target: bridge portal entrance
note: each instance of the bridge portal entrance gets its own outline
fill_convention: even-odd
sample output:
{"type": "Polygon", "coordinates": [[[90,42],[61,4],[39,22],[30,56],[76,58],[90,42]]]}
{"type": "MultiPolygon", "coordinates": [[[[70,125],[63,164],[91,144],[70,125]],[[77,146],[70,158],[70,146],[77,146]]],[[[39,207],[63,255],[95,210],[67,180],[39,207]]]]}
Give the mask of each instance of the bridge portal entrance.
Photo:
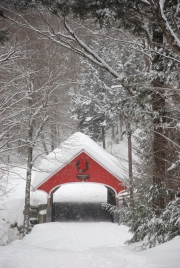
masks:
{"type": "Polygon", "coordinates": [[[102,205],[102,203],[107,203],[108,199],[108,190],[104,185],[95,183],[70,183],[60,187],[53,195],[52,214],[52,222],[75,221],[82,222],[87,221],[97,221],[106,222],[108,221],[113,222],[113,217],[102,205]]]}

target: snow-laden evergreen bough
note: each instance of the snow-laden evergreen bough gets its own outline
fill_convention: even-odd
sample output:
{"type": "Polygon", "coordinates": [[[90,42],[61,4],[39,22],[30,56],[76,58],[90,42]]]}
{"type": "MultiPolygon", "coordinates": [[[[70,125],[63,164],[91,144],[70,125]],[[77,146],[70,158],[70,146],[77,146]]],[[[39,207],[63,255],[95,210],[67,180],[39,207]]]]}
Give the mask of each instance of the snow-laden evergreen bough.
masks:
{"type": "Polygon", "coordinates": [[[129,244],[139,242],[138,247],[142,250],[149,248],[155,247],[156,245],[164,243],[174,238],[175,236],[180,235],[180,197],[175,195],[175,194],[170,188],[168,191],[166,187],[162,186],[159,190],[157,187],[152,187],[149,189],[149,193],[147,197],[147,202],[145,203],[140,200],[134,200],[131,206],[127,206],[120,208],[107,204],[103,204],[103,207],[111,213],[117,212],[119,216],[119,224],[127,225],[129,228],[129,230],[132,234],[132,238],[125,242],[129,244]],[[166,207],[161,214],[157,216],[152,208],[152,199],[157,198],[160,192],[163,192],[163,196],[169,201],[166,207]]]}

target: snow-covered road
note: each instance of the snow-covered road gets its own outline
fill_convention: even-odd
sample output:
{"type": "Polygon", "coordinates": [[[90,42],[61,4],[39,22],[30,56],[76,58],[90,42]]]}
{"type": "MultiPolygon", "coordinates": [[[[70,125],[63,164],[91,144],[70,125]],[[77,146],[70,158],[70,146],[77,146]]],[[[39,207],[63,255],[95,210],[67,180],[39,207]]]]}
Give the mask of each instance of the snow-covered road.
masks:
{"type": "MultiPolygon", "coordinates": [[[[173,268],[177,268],[180,266],[166,266],[166,262],[158,262],[157,258],[156,260],[158,264],[156,266],[151,255],[157,257],[156,251],[147,257],[145,252],[141,253],[133,251],[131,247],[124,245],[124,241],[130,238],[127,227],[107,222],[65,222],[61,223],[49,223],[36,225],[31,233],[25,237],[22,241],[15,241],[12,245],[0,247],[0,268],[83,268],[136,268],[158,268],[162,267],[173,268]]],[[[180,258],[176,260],[178,265],[180,258]]]]}
{"type": "Polygon", "coordinates": [[[82,223],[51,223],[38,225],[33,229],[32,233],[24,238],[21,244],[13,245],[1,248],[0,267],[5,268],[24,268],[28,267],[45,268],[53,268],[57,267],[66,268],[70,268],[74,267],[81,268],[87,268],[94,267],[98,268],[113,267],[135,267],[133,268],[144,267],[146,263],[145,260],[134,253],[130,253],[127,248],[123,243],[130,236],[127,232],[127,227],[119,227],[115,224],[111,223],[101,223],[103,222],[96,223],[92,222],[82,223]]]}

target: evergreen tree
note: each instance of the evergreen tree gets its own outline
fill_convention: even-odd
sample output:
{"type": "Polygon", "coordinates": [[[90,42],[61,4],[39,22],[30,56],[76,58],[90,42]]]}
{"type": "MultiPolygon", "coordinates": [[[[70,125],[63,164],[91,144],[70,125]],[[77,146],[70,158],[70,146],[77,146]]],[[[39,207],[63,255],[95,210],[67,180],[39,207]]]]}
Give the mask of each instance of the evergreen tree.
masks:
{"type": "Polygon", "coordinates": [[[105,135],[107,130],[114,125],[115,127],[117,120],[117,113],[112,110],[112,105],[115,101],[115,97],[110,86],[111,85],[111,81],[105,72],[101,68],[96,68],[92,65],[88,64],[88,68],[83,76],[80,89],[78,93],[72,95],[73,108],[72,111],[72,118],[77,121],[78,125],[78,129],[88,135],[93,139],[97,141],[102,141],[105,148],[105,135]]]}

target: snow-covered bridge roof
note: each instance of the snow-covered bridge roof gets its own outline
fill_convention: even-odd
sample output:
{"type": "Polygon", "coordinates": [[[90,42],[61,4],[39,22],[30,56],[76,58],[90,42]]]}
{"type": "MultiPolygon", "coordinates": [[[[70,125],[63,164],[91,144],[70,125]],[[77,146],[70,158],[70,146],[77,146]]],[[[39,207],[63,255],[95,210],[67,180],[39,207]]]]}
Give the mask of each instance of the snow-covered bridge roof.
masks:
{"type": "Polygon", "coordinates": [[[125,181],[123,178],[123,169],[118,159],[109,153],[85,134],[78,132],[71,136],[58,147],[43,159],[38,167],[33,173],[32,187],[35,191],[39,187],[51,177],[59,171],[69,163],[76,157],[83,152],[84,152],[115,177],[121,182],[125,185],[125,181]]]}

